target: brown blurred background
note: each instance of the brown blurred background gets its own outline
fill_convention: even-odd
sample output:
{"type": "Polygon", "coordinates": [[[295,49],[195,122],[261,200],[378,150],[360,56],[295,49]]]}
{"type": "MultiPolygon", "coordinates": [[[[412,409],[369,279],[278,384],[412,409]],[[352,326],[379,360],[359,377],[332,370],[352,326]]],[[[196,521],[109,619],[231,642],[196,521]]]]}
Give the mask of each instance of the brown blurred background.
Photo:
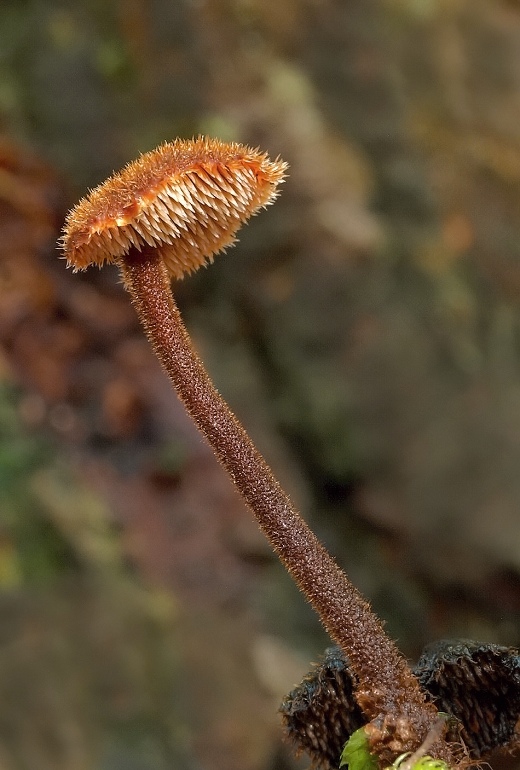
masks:
{"type": "Polygon", "coordinates": [[[244,229],[238,246],[202,273],[174,287],[187,324],[214,379],[319,534],[386,621],[388,630],[412,660],[427,641],[452,636],[519,645],[520,627],[520,4],[516,0],[82,0],[0,0],[0,770],[290,770],[297,767],[281,737],[277,704],[328,643],[318,623],[273,556],[214,459],[191,426],[149,350],[114,269],[73,276],[59,259],[56,242],[66,209],[114,169],[164,140],[203,133],[246,142],[287,159],[292,169],[279,202],[244,229]]]}

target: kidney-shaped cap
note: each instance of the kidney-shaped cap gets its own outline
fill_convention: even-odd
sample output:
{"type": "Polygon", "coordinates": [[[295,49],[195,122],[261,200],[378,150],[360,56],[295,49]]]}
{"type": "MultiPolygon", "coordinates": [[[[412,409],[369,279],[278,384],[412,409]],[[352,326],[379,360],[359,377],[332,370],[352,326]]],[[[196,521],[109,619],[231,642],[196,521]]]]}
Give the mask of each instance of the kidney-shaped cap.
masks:
{"type": "Polygon", "coordinates": [[[284,178],[287,164],[280,160],[270,161],[266,154],[237,143],[226,143],[216,139],[201,137],[191,140],[175,140],[141,156],[94,189],[69,212],[65,222],[62,245],[68,264],[78,271],[92,264],[100,266],[106,262],[120,262],[133,246],[140,250],[147,246],[156,248],[163,259],[171,276],[178,278],[196,269],[235,241],[235,235],[243,222],[276,198],[278,185],[284,178]]]}

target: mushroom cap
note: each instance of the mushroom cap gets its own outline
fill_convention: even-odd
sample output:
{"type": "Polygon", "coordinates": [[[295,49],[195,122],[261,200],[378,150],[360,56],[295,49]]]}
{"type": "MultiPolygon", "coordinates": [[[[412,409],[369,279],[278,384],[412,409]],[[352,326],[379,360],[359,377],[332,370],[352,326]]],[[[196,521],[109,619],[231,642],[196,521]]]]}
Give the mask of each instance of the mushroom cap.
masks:
{"type": "Polygon", "coordinates": [[[69,266],[80,271],[92,264],[119,263],[133,246],[139,251],[148,246],[157,248],[171,276],[178,278],[197,269],[217,253],[235,242],[235,236],[242,223],[261,208],[273,202],[277,195],[277,186],[284,178],[287,164],[280,160],[270,161],[266,154],[237,143],[226,143],[216,139],[201,137],[191,140],[176,139],[142,155],[90,192],[67,214],[62,239],[62,247],[69,266]]]}

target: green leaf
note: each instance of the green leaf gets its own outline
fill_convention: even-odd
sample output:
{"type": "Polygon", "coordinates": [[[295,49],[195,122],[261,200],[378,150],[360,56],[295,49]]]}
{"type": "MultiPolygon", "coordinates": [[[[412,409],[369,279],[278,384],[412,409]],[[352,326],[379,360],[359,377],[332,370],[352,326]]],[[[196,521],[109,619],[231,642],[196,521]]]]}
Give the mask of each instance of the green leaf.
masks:
{"type": "Polygon", "coordinates": [[[364,728],[360,728],[353,733],[345,745],[342,752],[340,762],[340,768],[348,764],[349,770],[378,770],[379,766],[376,758],[369,751],[368,739],[365,732],[364,728]]]}

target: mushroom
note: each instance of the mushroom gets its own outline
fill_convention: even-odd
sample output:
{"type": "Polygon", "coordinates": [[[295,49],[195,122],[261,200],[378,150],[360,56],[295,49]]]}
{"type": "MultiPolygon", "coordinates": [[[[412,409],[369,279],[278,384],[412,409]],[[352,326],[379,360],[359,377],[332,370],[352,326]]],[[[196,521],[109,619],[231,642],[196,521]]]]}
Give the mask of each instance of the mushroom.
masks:
{"type": "MultiPolygon", "coordinates": [[[[272,161],[264,154],[243,145],[201,137],[193,140],[176,140],[143,155],[88,194],[67,216],[61,243],[68,265],[77,270],[114,261],[119,267],[149,341],[186,408],[259,523],[279,557],[318,614],[329,635],[346,653],[357,681],[356,698],[367,719],[372,720],[371,745],[381,744],[386,755],[417,749],[439,717],[434,705],[427,703],[415,677],[367,603],[306,524],[242,426],[213,385],[190,340],[171,291],[170,281],[193,271],[233,243],[241,223],[274,201],[288,166],[279,159],[272,161]],[[395,749],[388,747],[389,728],[395,749]]],[[[440,739],[435,744],[435,756],[451,758],[447,744],[440,739]]]]}

